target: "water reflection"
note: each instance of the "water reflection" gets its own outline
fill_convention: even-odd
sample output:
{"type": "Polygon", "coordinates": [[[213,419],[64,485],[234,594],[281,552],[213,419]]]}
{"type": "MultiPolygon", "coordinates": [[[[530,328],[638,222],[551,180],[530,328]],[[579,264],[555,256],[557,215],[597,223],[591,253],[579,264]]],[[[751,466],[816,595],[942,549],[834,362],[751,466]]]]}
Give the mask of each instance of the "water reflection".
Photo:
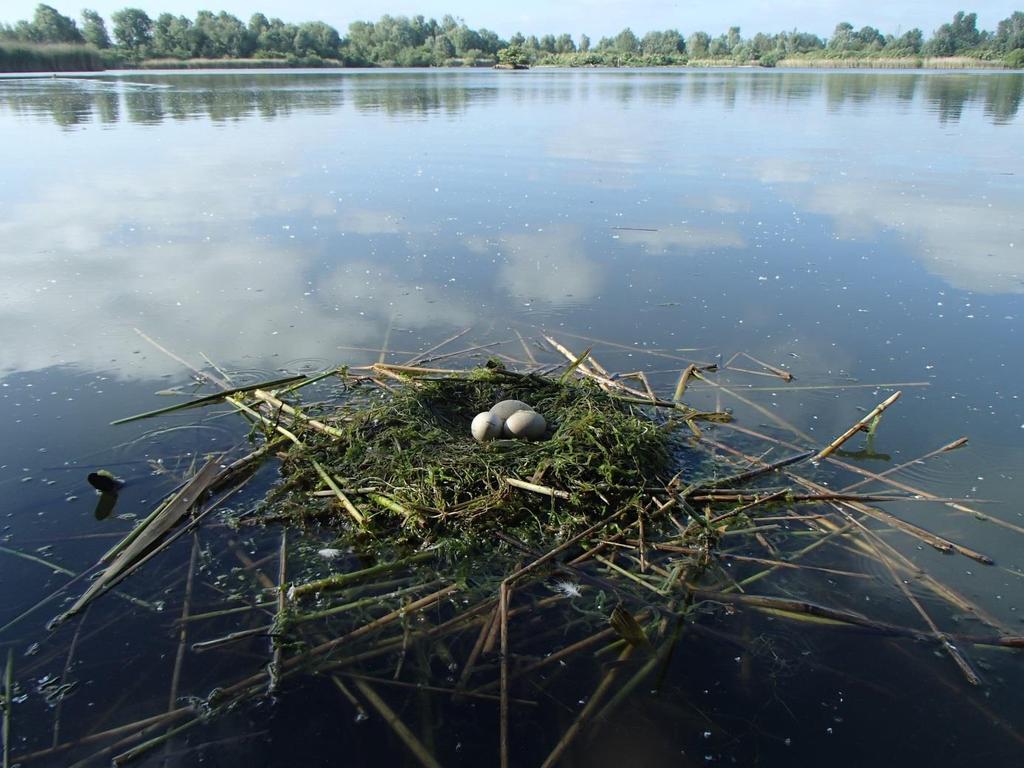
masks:
{"type": "MultiPolygon", "coordinates": [[[[951,288],[993,294],[1024,293],[1019,258],[1019,162],[1004,124],[1016,119],[1024,76],[1008,74],[537,71],[532,73],[450,72],[124,75],[117,77],[0,80],[0,125],[12,146],[25,146],[7,165],[12,184],[0,194],[0,264],[6,273],[0,317],[10,339],[0,352],[2,370],[32,370],[63,362],[145,378],[164,369],[158,360],[124,362],[137,325],[218,359],[263,359],[287,349],[287,359],[331,357],[337,346],[375,346],[393,324],[421,333],[474,323],[483,311],[533,322],[591,312],[609,291],[625,296],[601,317],[627,318],[629,302],[672,303],[672,284],[684,285],[701,269],[701,287],[692,300],[727,294],[753,277],[775,282],[802,252],[832,252],[837,242],[896,260],[911,256],[951,288]],[[947,135],[950,121],[986,125],[985,140],[965,141],[947,135]]],[[[721,316],[737,324],[766,323],[766,285],[721,316]]],[[[791,270],[786,290],[801,291],[806,279],[791,270]]],[[[825,368],[848,365],[846,352],[832,352],[825,368]]]]}
{"type": "MultiPolygon", "coordinates": [[[[480,352],[530,356],[541,327],[615,371],[645,370],[657,390],[670,393],[689,359],[719,361],[729,392],[694,382],[686,398],[701,409],[736,408],[737,424],[788,439],[798,429],[808,444],[826,444],[898,385],[905,394],[870,440],[857,437],[840,456],[878,473],[966,434],[971,447],[901,471],[899,477],[945,496],[1002,499],[985,513],[1014,521],[1024,418],[1017,393],[1024,370],[1016,344],[1024,283],[1019,263],[1022,159],[1018,151],[1020,75],[538,71],[534,72],[237,74],[0,81],[0,133],[9,148],[0,196],[0,415],[6,431],[0,454],[8,531],[18,545],[120,525],[152,506],[156,484],[172,482],[154,456],[189,467],[198,453],[230,446],[240,437],[219,417],[172,432],[142,421],[135,433],[105,428],[110,419],[162,405],[151,393],[188,380],[188,373],[138,339],[138,327],[193,361],[204,355],[242,377],[376,359],[385,338],[396,362],[471,327],[459,345],[506,341],[480,352]],[[92,461],[131,478],[119,500],[94,498],[84,479],[92,461]],[[725,362],[740,350],[793,371],[798,380],[787,385],[749,362],[725,362]]],[[[647,759],[757,762],[810,764],[840,743],[839,764],[875,762],[889,739],[911,754],[921,740],[900,740],[910,721],[879,722],[876,707],[904,701],[876,690],[883,684],[927,703],[952,670],[914,643],[919,670],[867,651],[878,638],[845,635],[834,653],[805,626],[793,632],[765,616],[758,624],[720,628],[743,648],[694,632],[709,621],[688,622],[664,687],[624,711],[624,730],[605,728],[581,745],[587,765],[637,752],[637,728],[650,727],[647,759]],[[706,734],[702,711],[758,726],[706,734]],[[813,665],[837,659],[845,667],[822,676],[813,665]],[[862,728],[900,731],[864,742],[862,728]],[[862,759],[846,747],[868,742],[873,754],[862,759]]],[[[907,503],[897,513],[994,556],[1000,566],[985,569],[909,544],[907,557],[950,582],[1008,625],[1020,614],[1019,543],[978,519],[907,503]]],[[[959,704],[924,712],[935,728],[1005,754],[959,704]]],[[[14,613],[50,590],[28,563],[3,564],[14,613]]],[[[1020,666],[1009,656],[993,660],[989,705],[1010,714],[1020,666]]],[[[873,582],[848,596],[871,615],[899,613],[900,595],[873,582]]],[[[772,576],[788,594],[811,597],[795,574],[772,576]]],[[[566,699],[566,716],[594,690],[588,684],[566,699]]],[[[929,758],[954,754],[929,737],[929,758]]],[[[451,722],[475,723],[462,708],[451,722]]]]}
{"type": "Polygon", "coordinates": [[[764,72],[746,73],[667,70],[581,73],[559,71],[543,73],[540,80],[531,75],[483,72],[382,74],[378,73],[258,74],[134,74],[120,78],[113,77],[12,79],[0,80],[0,106],[17,114],[43,116],[62,126],[76,126],[95,120],[112,123],[122,118],[134,123],[153,124],[169,119],[235,120],[255,116],[267,119],[302,111],[329,112],[342,107],[348,90],[357,109],[396,115],[459,114],[472,105],[494,104],[501,90],[519,102],[589,100],[595,87],[600,98],[627,106],[637,100],[654,105],[717,103],[730,111],[743,103],[807,102],[822,97],[830,109],[893,102],[905,104],[922,101],[942,124],[959,121],[967,108],[980,106],[993,124],[1006,124],[1017,115],[1024,92],[1024,76],[1010,73],[876,73],[764,72]]]}

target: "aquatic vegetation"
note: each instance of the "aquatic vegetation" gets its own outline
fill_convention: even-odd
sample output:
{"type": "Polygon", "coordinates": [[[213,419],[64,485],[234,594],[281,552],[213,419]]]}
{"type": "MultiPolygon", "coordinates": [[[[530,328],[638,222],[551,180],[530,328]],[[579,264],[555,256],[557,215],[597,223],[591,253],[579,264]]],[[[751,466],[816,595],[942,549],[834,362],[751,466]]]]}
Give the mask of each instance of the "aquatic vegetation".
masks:
{"type": "MultiPolygon", "coordinates": [[[[234,536],[222,546],[231,568],[193,541],[185,584],[170,703],[165,713],[88,736],[89,743],[106,740],[118,766],[145,755],[186,729],[214,721],[258,700],[270,701],[298,686],[329,679],[360,722],[373,714],[390,727],[401,746],[423,765],[439,764],[429,728],[416,734],[385,688],[438,697],[436,706],[458,718],[462,701],[494,705],[493,761],[506,766],[527,745],[514,741],[513,707],[541,707],[539,692],[557,699],[555,667],[572,662],[587,668],[593,687],[569,720],[552,722],[543,733],[543,766],[557,765],[578,738],[617,710],[671,657],[681,634],[698,630],[712,617],[748,611],[815,628],[910,640],[946,655],[970,685],[981,681],[969,654],[976,647],[1022,648],[1024,639],[920,571],[872,527],[902,532],[921,544],[990,564],[986,555],[901,519],[876,504],[949,501],[862,470],[869,479],[901,491],[867,494],[838,482],[842,446],[862,431],[873,435],[884,412],[900,398],[896,391],[826,446],[790,445],[730,421],[728,412],[702,412],[682,402],[690,385],[712,385],[716,366],[693,363],[682,369],[671,399],[656,392],[642,372],[619,377],[547,336],[548,351],[566,362],[512,369],[495,360],[476,367],[430,368],[415,360],[403,365],[380,363],[239,386],[211,377],[223,391],[133,419],[218,403],[228,405],[249,422],[252,450],[236,460],[216,454],[200,466],[146,520],[101,559],[102,574],[60,618],[67,621],[201,525],[263,463],[277,462],[275,481],[256,505],[224,517],[234,536]],[[541,440],[473,440],[472,418],[501,400],[521,400],[545,415],[548,427],[541,440]],[[925,620],[924,630],[870,617],[833,586],[874,580],[881,571],[925,620]],[[202,695],[181,689],[180,673],[186,658],[211,651],[241,662],[202,695]],[[205,568],[222,606],[193,615],[193,592],[205,568]],[[904,583],[911,574],[948,608],[952,618],[921,602],[904,583]],[[986,623],[985,630],[965,631],[953,619],[965,612],[986,623]],[[807,578],[800,591],[779,575],[796,572],[807,578]],[[261,568],[276,563],[276,579],[261,568]]],[[[54,674],[40,689],[46,705],[57,709],[75,694],[74,682],[54,674]]],[[[89,744],[54,739],[17,760],[64,756],[89,744]]],[[[793,379],[786,371],[746,356],[784,383],[793,379]]],[[[751,638],[751,653],[771,646],[768,640],[751,638]]],[[[50,565],[39,557],[1,548],[6,553],[50,565]]],[[[958,440],[925,457],[955,450],[958,440]]]]}

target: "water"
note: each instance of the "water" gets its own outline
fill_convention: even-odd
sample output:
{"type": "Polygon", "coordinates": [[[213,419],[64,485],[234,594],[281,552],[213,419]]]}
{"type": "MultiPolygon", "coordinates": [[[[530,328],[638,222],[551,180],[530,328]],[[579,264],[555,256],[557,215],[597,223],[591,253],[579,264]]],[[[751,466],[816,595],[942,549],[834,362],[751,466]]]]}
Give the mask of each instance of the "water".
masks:
{"type": "MultiPolygon", "coordinates": [[[[396,363],[470,326],[463,344],[503,342],[497,349],[521,357],[519,341],[547,330],[578,351],[588,346],[612,371],[646,370],[656,386],[670,391],[686,359],[726,363],[739,351],[792,371],[795,382],[730,370],[721,378],[763,410],[695,386],[695,405],[735,407],[740,425],[792,440],[784,422],[824,445],[898,387],[904,396],[886,415],[870,449],[847,460],[877,472],[967,435],[969,446],[905,470],[900,479],[941,496],[989,500],[976,509],[1023,527],[1018,497],[1024,445],[1020,327],[1024,300],[1021,74],[538,70],[530,72],[333,72],[140,74],[0,80],[0,142],[5,149],[0,205],[0,469],[2,545],[78,571],[92,563],[205,452],[234,447],[243,436],[233,419],[181,417],[111,428],[109,420],[169,403],[154,391],[198,386],[187,371],[144,339],[139,331],[202,368],[207,357],[242,381],[377,359],[383,342],[396,363]],[[104,466],[129,480],[111,518],[98,523],[86,473],[104,466]]],[[[569,757],[578,764],[962,764],[965,753],[1008,766],[1019,756],[1022,677],[1020,652],[965,648],[984,685],[973,689],[935,644],[843,632],[741,612],[712,614],[681,636],[670,664],[607,723],[579,738],[569,757]]],[[[86,619],[69,669],[64,670],[74,625],[47,636],[48,607],[0,634],[28,699],[15,707],[15,756],[53,743],[55,711],[29,683],[51,673],[78,684],[61,705],[59,742],[166,710],[188,543],[182,541],[126,591],[170,607],[159,618],[106,596],[86,619]]],[[[171,745],[167,764],[276,765],[300,755],[309,766],[406,760],[404,748],[377,719],[355,725],[351,708],[328,681],[310,680],[280,698],[221,717],[171,745]]],[[[905,555],[1019,635],[1024,627],[1024,562],[1019,534],[936,504],[887,505],[894,514],[992,556],[990,568],[886,533],[905,555]]],[[[434,729],[434,749],[444,765],[494,764],[496,709],[486,701],[453,709],[421,696],[400,712],[419,734],[434,729]]],[[[539,764],[594,690],[602,668],[569,664],[555,701],[513,710],[513,764],[539,764]]],[[[781,576],[766,593],[798,595],[918,628],[921,618],[880,568],[870,586],[781,576]]],[[[67,580],[38,564],[0,552],[2,626],[67,580]]],[[[179,694],[199,696],[266,661],[264,640],[239,655],[187,655],[179,694]]],[[[252,576],[244,569],[213,585],[229,534],[214,528],[204,540],[204,611],[252,576]]],[[[946,630],[984,631],[913,582],[911,587],[946,630]]],[[[276,536],[240,533],[241,550],[257,560],[276,551],[276,536]]],[[[231,503],[241,510],[259,498],[259,483],[231,503]]],[[[66,753],[29,764],[68,765],[66,753]]],[[[440,660],[433,685],[451,685],[440,660]]],[[[764,371],[739,357],[730,367],[764,371]]]]}

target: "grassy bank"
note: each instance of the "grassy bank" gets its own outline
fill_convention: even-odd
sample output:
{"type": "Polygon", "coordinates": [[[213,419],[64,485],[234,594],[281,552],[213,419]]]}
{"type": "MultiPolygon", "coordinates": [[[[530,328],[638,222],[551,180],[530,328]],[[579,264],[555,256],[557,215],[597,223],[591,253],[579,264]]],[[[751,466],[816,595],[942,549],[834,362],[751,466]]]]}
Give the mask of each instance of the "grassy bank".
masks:
{"type": "Polygon", "coordinates": [[[1001,61],[994,61],[962,56],[948,57],[850,57],[836,58],[795,56],[782,58],[774,66],[788,68],[858,69],[927,69],[950,70],[977,69],[1003,69],[1006,65],[1001,61]]]}
{"type": "Polygon", "coordinates": [[[0,41],[0,72],[54,72],[77,71],[98,71],[105,68],[105,63],[99,51],[91,46],[67,44],[39,44],[19,42],[0,41]]]}
{"type": "Polygon", "coordinates": [[[290,56],[283,58],[203,58],[183,59],[171,58],[149,59],[124,67],[132,69],[161,70],[172,69],[179,70],[202,69],[248,69],[295,68],[344,67],[344,63],[334,59],[323,59],[317,56],[303,57],[290,56]]]}

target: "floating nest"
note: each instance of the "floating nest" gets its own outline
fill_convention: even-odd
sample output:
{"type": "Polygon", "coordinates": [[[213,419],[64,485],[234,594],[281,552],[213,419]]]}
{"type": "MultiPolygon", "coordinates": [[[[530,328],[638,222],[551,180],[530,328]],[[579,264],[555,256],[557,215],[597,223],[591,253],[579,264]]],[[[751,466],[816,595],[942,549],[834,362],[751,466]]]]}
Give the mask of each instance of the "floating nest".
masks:
{"type": "Polygon", "coordinates": [[[684,465],[685,450],[672,434],[681,423],[638,403],[609,394],[593,382],[513,372],[493,362],[487,366],[441,378],[413,379],[387,390],[350,391],[342,406],[319,407],[318,422],[332,425],[329,431],[307,426],[282,463],[284,482],[266,513],[293,519],[322,521],[332,516],[362,534],[388,541],[440,541],[453,546],[481,541],[496,527],[530,541],[550,540],[612,508],[642,504],[645,488],[661,486],[684,465]],[[548,427],[543,439],[476,442],[469,433],[472,417],[506,398],[526,401],[545,417],[548,427]],[[329,477],[333,487],[310,503],[310,493],[323,488],[329,477]]]}
{"type": "MultiPolygon", "coordinates": [[[[191,685],[188,705],[96,735],[87,730],[56,745],[48,729],[36,750],[15,758],[67,757],[98,738],[119,739],[91,757],[132,745],[113,759],[118,766],[172,740],[180,731],[289,686],[331,679],[363,719],[369,712],[395,730],[395,740],[423,765],[436,765],[434,755],[465,761],[458,745],[419,740],[399,713],[417,712],[430,690],[442,721],[467,722],[466,700],[493,706],[493,736],[479,742],[483,763],[528,762],[536,748],[546,752],[545,766],[561,764],[575,737],[612,721],[616,709],[639,701],[678,650],[681,633],[708,631],[707,662],[719,664],[720,647],[749,646],[749,612],[768,613],[771,618],[895,638],[947,655],[971,685],[981,681],[961,647],[1023,648],[1024,639],[934,579],[879,534],[900,531],[916,543],[991,565],[990,558],[874,506],[888,502],[950,501],[828,457],[857,433],[874,429],[882,412],[900,396],[895,392],[827,446],[794,446],[744,428],[756,443],[703,434],[697,422],[728,420],[728,413],[700,413],[681,402],[689,376],[713,373],[712,366],[684,368],[671,400],[660,398],[641,373],[614,376],[546,339],[570,363],[560,375],[511,371],[495,361],[471,370],[380,364],[236,387],[218,380],[222,390],[122,422],[226,402],[252,424],[254,450],[228,464],[228,453],[212,457],[96,563],[97,576],[51,626],[70,619],[204,523],[266,459],[279,455],[279,479],[257,504],[227,518],[247,535],[204,539],[204,567],[194,540],[180,614],[188,617],[191,653],[237,653],[210,692],[210,665],[187,661],[184,628],[179,636],[174,680],[182,663],[202,672],[191,685]],[[505,399],[524,400],[544,415],[548,426],[542,440],[474,442],[469,430],[474,415],[505,399]],[[921,615],[924,609],[903,580],[911,578],[935,595],[928,631],[864,615],[861,594],[882,573],[921,615]],[[867,494],[844,490],[850,470],[895,489],[867,494]],[[510,714],[523,697],[539,714],[528,722],[510,714]],[[965,631],[958,618],[966,612],[989,628],[965,631]],[[225,601],[220,609],[196,614],[191,607],[210,599],[225,601]],[[211,585],[194,574],[223,567],[211,585]],[[734,639],[727,632],[736,616],[744,623],[734,639]],[[582,689],[587,703],[568,721],[582,689]],[[258,569],[276,561],[277,580],[258,569]],[[643,382],[646,392],[625,383],[631,375],[643,382]],[[568,686],[561,665],[572,666],[568,686]]],[[[123,597],[165,619],[150,603],[123,593],[123,597]]],[[[161,580],[158,599],[178,593],[161,580]]],[[[959,508],[1019,532],[1019,526],[959,508]]],[[[9,660],[5,702],[13,700],[9,660]]]]}

